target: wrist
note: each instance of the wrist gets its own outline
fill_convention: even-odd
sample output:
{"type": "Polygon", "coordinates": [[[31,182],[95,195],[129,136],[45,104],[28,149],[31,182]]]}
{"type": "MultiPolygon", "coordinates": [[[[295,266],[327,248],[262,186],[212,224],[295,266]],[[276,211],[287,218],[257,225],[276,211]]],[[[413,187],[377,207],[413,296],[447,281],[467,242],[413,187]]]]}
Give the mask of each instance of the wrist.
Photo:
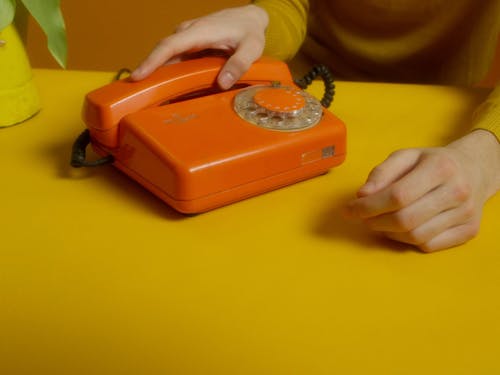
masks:
{"type": "Polygon", "coordinates": [[[476,164],[477,168],[481,169],[482,173],[485,178],[484,182],[487,186],[488,196],[491,196],[500,190],[500,143],[494,134],[487,130],[483,129],[475,129],[465,136],[451,143],[449,146],[460,151],[468,158],[472,159],[476,164]]]}

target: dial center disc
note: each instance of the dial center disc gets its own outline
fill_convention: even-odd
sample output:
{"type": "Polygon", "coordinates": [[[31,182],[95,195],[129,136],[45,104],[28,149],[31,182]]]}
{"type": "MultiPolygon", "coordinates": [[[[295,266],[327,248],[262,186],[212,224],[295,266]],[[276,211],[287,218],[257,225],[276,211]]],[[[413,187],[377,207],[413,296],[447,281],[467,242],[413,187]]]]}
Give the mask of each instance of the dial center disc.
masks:
{"type": "Polygon", "coordinates": [[[286,113],[295,113],[303,109],[306,103],[304,98],[299,90],[294,89],[287,87],[277,87],[279,88],[270,87],[256,92],[253,98],[254,102],[259,106],[273,112],[286,113]]]}
{"type": "Polygon", "coordinates": [[[282,86],[257,85],[244,88],[235,95],[233,106],[236,113],[244,120],[260,127],[272,130],[290,132],[306,129],[314,126],[319,123],[322,116],[323,110],[320,102],[310,94],[294,87],[282,86]]]}

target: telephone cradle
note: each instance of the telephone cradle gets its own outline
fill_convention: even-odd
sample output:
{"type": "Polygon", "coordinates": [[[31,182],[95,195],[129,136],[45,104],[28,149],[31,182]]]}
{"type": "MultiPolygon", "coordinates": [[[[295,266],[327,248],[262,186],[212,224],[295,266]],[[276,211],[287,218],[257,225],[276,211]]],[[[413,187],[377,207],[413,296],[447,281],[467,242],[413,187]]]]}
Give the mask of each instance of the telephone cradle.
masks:
{"type": "Polygon", "coordinates": [[[320,101],[301,89],[294,81],[286,64],[270,58],[262,58],[255,62],[231,90],[223,91],[217,88],[216,78],[226,59],[219,57],[204,57],[161,67],[145,80],[134,82],[128,78],[117,80],[87,94],[83,105],[83,119],[87,128],[74,143],[71,164],[75,167],[100,165],[110,163],[146,188],[176,210],[183,213],[200,213],[322,174],[344,161],[346,149],[346,130],[343,122],[321,105],[320,101]],[[102,160],[86,161],[86,148],[89,143],[102,160]]]}

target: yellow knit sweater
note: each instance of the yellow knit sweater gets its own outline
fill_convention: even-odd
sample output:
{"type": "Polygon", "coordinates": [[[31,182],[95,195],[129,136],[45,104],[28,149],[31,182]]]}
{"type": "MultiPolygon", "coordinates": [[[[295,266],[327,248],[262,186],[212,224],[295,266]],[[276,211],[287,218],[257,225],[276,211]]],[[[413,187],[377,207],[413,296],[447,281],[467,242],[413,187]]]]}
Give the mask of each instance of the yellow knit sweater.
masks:
{"type": "Polygon", "coordinates": [[[317,62],[328,64],[338,78],[351,80],[408,82],[465,85],[484,85],[494,88],[477,119],[476,127],[490,130],[500,139],[500,44],[500,0],[310,0],[254,0],[253,2],[267,11],[270,21],[266,33],[266,47],[264,53],[288,61],[295,57],[291,64],[300,70],[301,65],[310,66],[317,62]]]}

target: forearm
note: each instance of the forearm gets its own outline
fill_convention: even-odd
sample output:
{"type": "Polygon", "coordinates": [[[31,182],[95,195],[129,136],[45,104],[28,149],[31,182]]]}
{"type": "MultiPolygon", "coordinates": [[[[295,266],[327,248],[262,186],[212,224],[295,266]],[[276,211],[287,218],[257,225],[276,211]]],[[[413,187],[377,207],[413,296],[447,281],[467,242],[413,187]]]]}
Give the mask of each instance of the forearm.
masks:
{"type": "Polygon", "coordinates": [[[476,111],[473,121],[473,130],[477,130],[454,143],[462,144],[466,147],[469,145],[475,149],[477,154],[483,161],[482,165],[486,166],[487,172],[491,177],[490,194],[491,195],[500,190],[500,86],[497,86],[490,94],[486,100],[480,106],[476,111]]]}
{"type": "Polygon", "coordinates": [[[289,60],[296,54],[302,43],[305,37],[307,28],[307,16],[309,8],[309,4],[307,0],[253,0],[252,3],[264,9],[269,16],[269,23],[266,32],[266,44],[264,52],[265,55],[272,56],[282,60],[289,60]]]}
{"type": "Polygon", "coordinates": [[[488,131],[495,135],[499,143],[500,141],[500,86],[497,86],[491,93],[484,103],[479,107],[475,114],[474,119],[474,129],[483,129],[488,131]]]}

